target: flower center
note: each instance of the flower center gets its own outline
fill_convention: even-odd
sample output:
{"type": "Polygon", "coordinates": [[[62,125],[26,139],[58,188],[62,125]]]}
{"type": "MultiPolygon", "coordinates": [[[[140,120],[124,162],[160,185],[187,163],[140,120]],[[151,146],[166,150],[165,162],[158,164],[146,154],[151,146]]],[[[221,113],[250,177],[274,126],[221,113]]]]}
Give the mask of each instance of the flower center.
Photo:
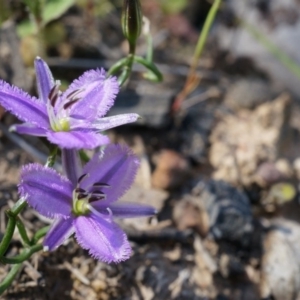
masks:
{"type": "Polygon", "coordinates": [[[58,132],[59,131],[69,131],[70,129],[70,124],[68,118],[60,118],[62,119],[58,119],[54,120],[53,124],[51,124],[51,126],[53,130],[54,131],[58,132]]]}
{"type": "Polygon", "coordinates": [[[60,98],[61,92],[59,89],[60,83],[58,80],[49,93],[47,105],[47,110],[49,118],[50,125],[53,131],[57,132],[62,131],[69,131],[70,129],[69,112],[69,108],[74,104],[81,98],[77,97],[82,90],[75,90],[66,96],[65,101],[63,101],[60,98]],[[59,99],[59,103],[57,103],[59,99]]]}
{"type": "Polygon", "coordinates": [[[109,185],[102,183],[94,183],[88,191],[79,187],[79,185],[83,178],[84,178],[89,174],[83,174],[78,180],[77,186],[73,191],[73,204],[72,211],[76,216],[89,214],[91,210],[91,206],[90,203],[96,201],[101,200],[106,198],[106,195],[99,189],[105,187],[109,187],[109,185]]]}

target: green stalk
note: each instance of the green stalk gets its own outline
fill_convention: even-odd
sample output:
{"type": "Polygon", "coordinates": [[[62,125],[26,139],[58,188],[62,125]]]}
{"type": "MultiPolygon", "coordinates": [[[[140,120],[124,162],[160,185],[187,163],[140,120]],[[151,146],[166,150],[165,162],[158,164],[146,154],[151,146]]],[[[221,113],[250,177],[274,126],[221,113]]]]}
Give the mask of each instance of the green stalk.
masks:
{"type": "Polygon", "coordinates": [[[132,69],[132,67],[134,59],[134,55],[135,47],[131,48],[130,47],[130,52],[126,59],[126,65],[124,65],[123,70],[119,77],[118,76],[118,80],[120,87],[123,86],[126,81],[129,77],[131,73],[132,69]]]}
{"type": "Polygon", "coordinates": [[[196,69],[199,59],[203,51],[209,32],[214,20],[215,20],[216,14],[220,6],[221,2],[221,0],[215,0],[213,3],[207,16],[202,30],[197,43],[193,57],[192,65],[191,66],[190,73],[194,73],[196,69]]]}
{"type": "MultiPolygon", "coordinates": [[[[7,211],[8,220],[8,224],[3,238],[0,243],[0,262],[7,264],[14,264],[10,271],[4,280],[0,284],[0,295],[9,287],[17,274],[21,266],[23,261],[27,260],[33,254],[43,249],[43,244],[36,244],[41,237],[45,236],[49,228],[49,225],[37,231],[31,241],[28,236],[24,225],[18,217],[18,215],[27,205],[25,198],[20,198],[11,209],[7,211]],[[24,244],[31,247],[23,249],[20,255],[11,258],[3,257],[8,248],[13,236],[14,232],[16,226],[17,226],[24,244]]],[[[50,167],[54,165],[58,149],[56,146],[50,149],[50,154],[45,165],[45,166],[50,167]]]]}
{"type": "Polygon", "coordinates": [[[8,224],[4,235],[1,241],[0,246],[0,258],[4,255],[8,248],[11,240],[12,239],[16,224],[16,219],[11,217],[9,217],[8,224]]]}
{"type": "Polygon", "coordinates": [[[123,86],[127,79],[128,79],[131,72],[130,68],[127,66],[124,67],[122,72],[118,78],[118,82],[120,87],[123,86]]]}
{"type": "Polygon", "coordinates": [[[196,70],[198,63],[203,51],[204,47],[206,43],[209,32],[214,20],[215,20],[216,14],[221,4],[221,0],[214,0],[214,1],[205,20],[202,30],[199,36],[198,41],[196,45],[192,61],[186,81],[184,86],[180,93],[179,92],[173,104],[172,109],[174,113],[181,109],[181,105],[184,100],[196,87],[199,83],[199,79],[196,75],[196,70]]]}
{"type": "Polygon", "coordinates": [[[53,146],[50,150],[50,155],[49,155],[45,164],[46,167],[53,167],[53,166],[55,163],[58,150],[58,147],[57,146],[53,146]]]}
{"type": "Polygon", "coordinates": [[[20,254],[14,257],[9,258],[5,257],[0,258],[0,261],[5,264],[19,264],[23,262],[28,259],[31,255],[43,249],[43,245],[41,244],[36,244],[38,245],[34,245],[29,248],[25,248],[20,254]]]}
{"type": "Polygon", "coordinates": [[[35,234],[32,239],[31,244],[36,244],[39,240],[41,238],[45,236],[48,231],[50,227],[51,226],[46,226],[38,230],[35,234]]]}
{"type": "Polygon", "coordinates": [[[161,73],[155,65],[151,62],[150,62],[139,56],[134,56],[134,61],[138,63],[143,65],[144,66],[149,70],[147,71],[151,71],[151,73],[147,73],[143,76],[145,77],[147,74],[147,78],[149,78],[154,81],[158,82],[163,80],[163,77],[161,73]],[[150,77],[151,75],[151,79],[150,77]]]}
{"type": "Polygon", "coordinates": [[[262,33],[254,27],[247,23],[239,19],[239,23],[258,41],[279,61],[290,71],[300,79],[300,68],[298,64],[293,60],[285,53],[282,51],[274,44],[262,33]]]}
{"type": "Polygon", "coordinates": [[[20,234],[20,235],[22,239],[23,244],[26,246],[30,246],[31,244],[30,240],[28,236],[24,225],[18,216],[17,218],[16,216],[16,225],[20,234]]]}
{"type": "Polygon", "coordinates": [[[111,67],[108,71],[107,74],[108,76],[113,75],[114,75],[122,68],[127,64],[128,58],[129,57],[126,57],[118,61],[112,66],[111,67]]]}
{"type": "Polygon", "coordinates": [[[17,265],[13,265],[11,269],[5,278],[0,284],[0,295],[2,295],[5,290],[9,287],[17,274],[22,264],[15,264],[17,265]]]}
{"type": "Polygon", "coordinates": [[[9,216],[10,216],[15,218],[27,205],[27,201],[26,203],[25,197],[24,199],[23,197],[19,199],[9,211],[9,216]]]}
{"type": "Polygon", "coordinates": [[[150,33],[148,33],[147,36],[147,50],[146,59],[148,62],[152,62],[153,60],[153,41],[152,37],[150,33]]]}

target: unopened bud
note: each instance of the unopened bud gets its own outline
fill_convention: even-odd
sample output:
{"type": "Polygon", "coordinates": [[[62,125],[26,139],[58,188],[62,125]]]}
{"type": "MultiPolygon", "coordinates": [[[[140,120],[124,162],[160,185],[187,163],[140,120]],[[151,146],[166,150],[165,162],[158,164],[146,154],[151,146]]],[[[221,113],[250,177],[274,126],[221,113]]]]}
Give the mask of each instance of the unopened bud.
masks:
{"type": "Polygon", "coordinates": [[[142,24],[142,15],[141,8],[139,0],[124,0],[123,10],[122,15],[122,25],[123,33],[127,40],[128,40],[131,47],[133,46],[134,48],[137,39],[139,36],[141,32],[142,24]]]}

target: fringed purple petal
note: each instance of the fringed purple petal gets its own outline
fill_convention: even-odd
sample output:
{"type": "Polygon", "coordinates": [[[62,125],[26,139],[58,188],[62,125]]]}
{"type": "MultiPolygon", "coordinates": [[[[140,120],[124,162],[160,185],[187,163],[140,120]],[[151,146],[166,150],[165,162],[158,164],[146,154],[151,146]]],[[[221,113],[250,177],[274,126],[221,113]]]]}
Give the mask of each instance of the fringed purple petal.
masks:
{"type": "Polygon", "coordinates": [[[81,176],[82,172],[81,162],[79,156],[78,151],[74,149],[63,149],[61,150],[62,156],[62,163],[64,172],[67,177],[72,183],[74,187],[76,186],[78,178],[81,176]]]}
{"type": "Polygon", "coordinates": [[[84,178],[81,183],[81,187],[86,190],[90,190],[93,184],[99,182],[107,184],[112,188],[106,188],[102,191],[106,194],[106,201],[111,202],[115,201],[125,193],[133,183],[139,165],[139,161],[138,159],[127,146],[113,145],[108,145],[105,149],[100,152],[95,154],[91,160],[83,167],[83,174],[90,174],[84,178]]]}
{"type": "Polygon", "coordinates": [[[109,144],[109,139],[108,137],[92,131],[87,131],[73,130],[68,132],[60,131],[62,132],[55,132],[49,131],[47,134],[49,141],[60,146],[61,148],[72,149],[93,149],[101,145],[109,144]]]}
{"type": "Polygon", "coordinates": [[[106,114],[106,113],[110,108],[113,104],[117,94],[119,90],[119,86],[116,78],[114,77],[105,78],[106,76],[104,69],[98,70],[90,70],[86,72],[71,84],[70,86],[63,95],[65,103],[68,99],[66,97],[77,90],[81,90],[76,96],[76,98],[80,98],[80,100],[70,108],[70,116],[76,115],[77,118],[79,116],[84,119],[93,120],[106,114]]]}
{"type": "Polygon", "coordinates": [[[48,99],[49,93],[54,84],[55,83],[51,72],[48,66],[45,61],[44,61],[39,57],[37,57],[34,62],[35,66],[37,85],[37,86],[39,97],[46,104],[48,99]]]}
{"type": "Polygon", "coordinates": [[[122,114],[114,116],[109,117],[101,118],[97,120],[93,123],[94,127],[95,128],[99,131],[104,131],[122,125],[135,122],[139,117],[139,115],[134,113],[129,113],[131,114],[122,114]]]}
{"type": "Polygon", "coordinates": [[[132,203],[124,202],[109,204],[109,206],[105,205],[104,201],[98,200],[100,201],[92,202],[91,204],[96,210],[102,214],[109,216],[111,215],[116,218],[131,218],[155,215],[157,212],[155,208],[151,206],[132,203]]]}
{"type": "Polygon", "coordinates": [[[41,128],[49,128],[49,121],[47,113],[45,104],[41,101],[35,98],[30,96],[19,88],[12,86],[5,82],[0,80],[0,103],[5,109],[9,111],[13,114],[19,119],[25,122],[32,123],[36,125],[41,128]]]}
{"type": "Polygon", "coordinates": [[[44,239],[43,243],[45,250],[50,251],[54,250],[67,240],[74,232],[73,221],[75,220],[71,217],[67,219],[65,219],[61,218],[54,221],[50,229],[44,239]]]}
{"type": "Polygon", "coordinates": [[[71,130],[86,130],[88,129],[93,131],[98,132],[104,131],[122,125],[134,122],[139,118],[138,114],[133,113],[131,114],[123,114],[115,116],[110,117],[100,118],[92,122],[88,120],[77,118],[69,118],[71,130]]]}
{"type": "Polygon", "coordinates": [[[46,136],[46,130],[42,128],[40,128],[32,124],[28,123],[25,123],[21,124],[17,124],[13,125],[10,127],[10,131],[15,131],[19,133],[20,134],[24,134],[36,136],[46,136]]]}
{"type": "Polygon", "coordinates": [[[131,248],[126,236],[126,234],[122,231],[118,225],[103,218],[93,215],[89,216],[80,216],[76,218],[74,222],[75,230],[75,235],[78,242],[82,248],[89,250],[91,256],[100,260],[108,263],[115,262],[120,262],[125,260],[129,258],[131,253],[131,248]]]}
{"type": "Polygon", "coordinates": [[[29,164],[22,167],[21,174],[21,178],[19,186],[19,192],[22,197],[26,197],[27,202],[40,213],[45,216],[51,218],[60,216],[66,218],[70,216],[72,204],[72,184],[67,178],[63,177],[53,169],[45,167],[36,163],[34,164],[29,164]]]}

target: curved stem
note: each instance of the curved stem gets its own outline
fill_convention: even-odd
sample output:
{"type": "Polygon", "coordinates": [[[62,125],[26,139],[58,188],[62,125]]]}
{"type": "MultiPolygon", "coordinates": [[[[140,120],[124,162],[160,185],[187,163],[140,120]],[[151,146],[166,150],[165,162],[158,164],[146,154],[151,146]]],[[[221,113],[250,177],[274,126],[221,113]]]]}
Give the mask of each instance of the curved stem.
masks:
{"type": "Polygon", "coordinates": [[[7,211],[7,215],[9,219],[8,222],[7,228],[4,235],[0,243],[0,258],[4,255],[9,246],[9,244],[13,236],[13,235],[17,221],[16,217],[26,206],[27,204],[24,198],[20,198],[16,203],[13,208],[7,211]]]}
{"type": "Polygon", "coordinates": [[[0,295],[10,286],[16,275],[17,275],[20,268],[22,264],[14,264],[11,269],[5,278],[0,284],[0,295]]]}
{"type": "Polygon", "coordinates": [[[121,74],[118,78],[118,82],[121,88],[121,86],[123,86],[127,79],[128,79],[131,72],[131,71],[128,66],[125,66],[121,74]]]}
{"type": "MultiPolygon", "coordinates": [[[[10,286],[13,280],[17,274],[22,264],[21,263],[26,260],[34,253],[43,249],[43,244],[36,244],[40,238],[44,236],[47,232],[49,228],[49,225],[37,231],[31,241],[28,236],[24,225],[20,219],[19,219],[18,215],[27,205],[26,199],[22,196],[15,204],[11,209],[7,211],[8,220],[8,224],[3,238],[0,243],[0,262],[8,264],[14,264],[10,271],[0,285],[0,295],[10,286]],[[20,255],[10,258],[3,257],[8,248],[13,236],[14,232],[16,226],[17,226],[23,242],[27,246],[32,246],[23,250],[20,255]]],[[[45,165],[47,167],[52,167],[55,162],[58,149],[59,147],[55,146],[50,148],[50,154],[45,165]]]]}
{"type": "Polygon", "coordinates": [[[107,73],[108,76],[113,75],[114,75],[122,68],[127,64],[128,57],[124,58],[115,63],[113,66],[111,66],[107,73]]]}
{"type": "Polygon", "coordinates": [[[23,197],[19,199],[9,211],[9,213],[12,217],[16,217],[27,205],[27,203],[24,197],[23,197]]]}
{"type": "Polygon", "coordinates": [[[134,60],[134,54],[133,54],[130,52],[135,50],[135,46],[131,46],[130,51],[129,55],[126,57],[126,61],[124,65],[123,64],[123,68],[122,72],[118,78],[118,80],[120,87],[123,86],[126,81],[129,77],[131,73],[132,67],[134,60]]]}
{"type": "Polygon", "coordinates": [[[35,234],[32,239],[31,244],[36,244],[39,240],[41,238],[45,236],[48,231],[50,227],[51,226],[46,226],[38,230],[35,234]]]}
{"type": "Polygon", "coordinates": [[[28,248],[24,249],[21,254],[11,258],[4,257],[0,258],[0,260],[2,263],[9,264],[19,264],[23,262],[29,258],[32,254],[39,251],[43,249],[43,245],[42,244],[38,244],[28,248]]]}
{"type": "Polygon", "coordinates": [[[163,80],[163,76],[162,75],[155,65],[151,62],[150,62],[139,56],[134,56],[134,61],[141,64],[147,68],[149,72],[150,71],[152,72],[149,74],[146,73],[144,76],[144,78],[146,74],[146,78],[147,78],[154,81],[159,82],[163,80]],[[149,75],[151,74],[152,76],[149,75]]]}
{"type": "Polygon", "coordinates": [[[7,228],[3,238],[1,241],[0,246],[0,258],[4,255],[8,248],[9,244],[11,240],[15,229],[16,223],[16,219],[11,217],[9,217],[7,228]]]}
{"type": "Polygon", "coordinates": [[[22,239],[23,244],[30,247],[31,243],[27,234],[25,227],[23,223],[18,216],[17,218],[16,216],[16,225],[20,234],[20,235],[22,239]]]}
{"type": "MultiPolygon", "coordinates": [[[[22,196],[15,204],[11,209],[7,211],[8,221],[7,227],[4,235],[0,243],[0,262],[10,264],[14,264],[10,271],[5,278],[0,284],[0,295],[9,287],[17,274],[22,264],[21,263],[26,260],[34,253],[43,249],[43,245],[41,244],[36,245],[39,239],[44,236],[49,228],[49,225],[37,231],[32,240],[29,239],[25,228],[18,215],[27,205],[26,199],[22,196]],[[9,258],[3,257],[8,248],[13,236],[14,232],[16,226],[17,226],[21,236],[23,243],[28,246],[33,245],[29,248],[25,248],[21,254],[13,258],[9,258]]],[[[54,165],[57,153],[58,148],[55,146],[50,150],[50,154],[46,163],[45,166],[50,167],[54,165]]]]}

